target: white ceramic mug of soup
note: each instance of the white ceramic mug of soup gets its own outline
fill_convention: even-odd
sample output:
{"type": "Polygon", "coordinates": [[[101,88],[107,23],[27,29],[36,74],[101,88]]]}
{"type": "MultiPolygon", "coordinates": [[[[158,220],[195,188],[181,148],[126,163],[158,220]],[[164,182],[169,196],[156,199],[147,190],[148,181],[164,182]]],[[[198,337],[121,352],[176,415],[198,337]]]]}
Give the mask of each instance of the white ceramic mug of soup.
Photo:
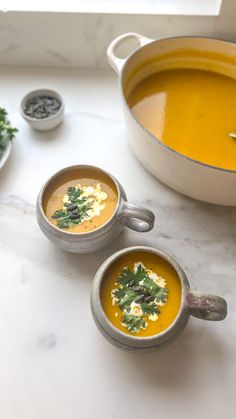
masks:
{"type": "Polygon", "coordinates": [[[155,217],[151,211],[138,205],[127,202],[127,198],[124,189],[116,179],[112,175],[101,169],[94,166],[84,165],[74,165],[76,166],[67,167],[54,174],[43,186],[38,196],[36,206],[36,214],[39,226],[45,235],[56,245],[64,250],[75,253],[88,253],[96,251],[104,247],[114,240],[122,231],[126,226],[138,232],[145,232],[149,231],[153,228],[155,217]]]}
{"type": "Polygon", "coordinates": [[[120,349],[129,351],[148,352],[164,347],[175,339],[182,331],[186,325],[191,315],[200,319],[213,321],[222,320],[227,316],[227,305],[224,298],[191,290],[187,276],[181,267],[174,258],[154,248],[142,246],[135,246],[118,251],[107,259],[101,266],[94,277],[91,294],[91,311],[96,324],[103,336],[111,343],[120,349]]]}

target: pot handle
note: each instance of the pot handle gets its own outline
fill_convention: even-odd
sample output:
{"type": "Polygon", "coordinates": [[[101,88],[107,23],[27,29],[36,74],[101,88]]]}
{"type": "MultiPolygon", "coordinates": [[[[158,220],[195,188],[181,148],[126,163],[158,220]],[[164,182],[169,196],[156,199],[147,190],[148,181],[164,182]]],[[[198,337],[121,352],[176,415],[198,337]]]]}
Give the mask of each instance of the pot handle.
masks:
{"type": "Polygon", "coordinates": [[[112,41],[107,50],[107,54],[108,60],[110,64],[118,74],[121,70],[127,59],[128,58],[124,59],[119,58],[115,55],[115,51],[118,46],[119,46],[128,39],[132,39],[133,38],[137,40],[139,45],[139,47],[143,46],[153,41],[153,39],[148,38],[141,35],[137,33],[130,32],[119,36],[112,41]]]}
{"type": "Polygon", "coordinates": [[[138,205],[129,203],[125,201],[123,205],[122,211],[120,216],[120,220],[123,225],[125,225],[131,229],[140,232],[147,232],[151,230],[152,230],[153,226],[154,226],[155,216],[152,211],[148,209],[138,205]]]}
{"type": "Polygon", "coordinates": [[[214,321],[218,321],[222,320],[226,317],[227,313],[227,304],[225,299],[221,297],[213,295],[200,293],[202,292],[190,290],[187,295],[187,306],[190,313],[192,316],[205,320],[214,321]]]}

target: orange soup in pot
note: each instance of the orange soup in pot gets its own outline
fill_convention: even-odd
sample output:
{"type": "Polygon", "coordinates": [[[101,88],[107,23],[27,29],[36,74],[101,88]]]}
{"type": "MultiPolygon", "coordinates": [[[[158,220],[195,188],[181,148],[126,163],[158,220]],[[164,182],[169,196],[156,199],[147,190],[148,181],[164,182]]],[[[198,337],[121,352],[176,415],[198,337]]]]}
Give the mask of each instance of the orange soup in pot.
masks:
{"type": "Polygon", "coordinates": [[[236,79],[211,71],[199,69],[185,68],[174,68],[160,71],[141,80],[132,90],[127,99],[129,106],[137,120],[160,141],[180,153],[198,161],[221,168],[232,170],[236,170],[236,117],[235,111],[236,89],[236,79]]]}

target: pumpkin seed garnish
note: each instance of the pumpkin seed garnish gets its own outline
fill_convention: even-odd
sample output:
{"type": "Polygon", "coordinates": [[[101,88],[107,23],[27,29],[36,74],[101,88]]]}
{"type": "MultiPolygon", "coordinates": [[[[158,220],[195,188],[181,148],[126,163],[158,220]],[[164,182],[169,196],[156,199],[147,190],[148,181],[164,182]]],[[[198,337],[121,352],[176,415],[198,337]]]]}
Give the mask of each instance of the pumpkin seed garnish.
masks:
{"type": "Polygon", "coordinates": [[[43,96],[36,96],[29,98],[25,106],[24,111],[26,115],[32,118],[38,119],[42,119],[47,118],[57,113],[61,107],[62,105],[60,101],[56,98],[52,96],[47,96],[41,95],[43,96]]]}

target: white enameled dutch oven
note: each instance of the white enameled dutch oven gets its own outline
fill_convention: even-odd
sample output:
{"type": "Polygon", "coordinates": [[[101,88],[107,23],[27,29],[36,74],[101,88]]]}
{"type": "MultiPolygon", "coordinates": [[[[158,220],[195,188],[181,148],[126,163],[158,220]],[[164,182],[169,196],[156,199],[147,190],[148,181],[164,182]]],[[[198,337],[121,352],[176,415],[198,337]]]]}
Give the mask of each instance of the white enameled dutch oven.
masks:
{"type": "MultiPolygon", "coordinates": [[[[108,59],[111,65],[120,76],[120,84],[123,100],[124,113],[131,146],[134,152],[143,165],[155,176],[170,187],[186,195],[209,203],[232,206],[236,205],[236,171],[223,169],[208,165],[185,156],[164,145],[139,123],[130,110],[126,99],[134,86],[144,78],[156,72],[159,64],[157,58],[163,55],[170,55],[176,51],[183,51],[184,57],[184,67],[190,67],[194,65],[194,68],[211,69],[236,77],[236,43],[201,37],[180,37],[157,40],[156,41],[135,33],[127,33],[116,38],[110,45],[107,51],[108,59]],[[115,49],[129,39],[135,39],[140,46],[126,59],[117,58],[115,49]],[[201,58],[188,57],[188,51],[197,51],[201,58]],[[226,56],[226,61],[220,58],[226,56]]],[[[183,64],[175,57],[169,65],[179,68],[183,64]]]]}

